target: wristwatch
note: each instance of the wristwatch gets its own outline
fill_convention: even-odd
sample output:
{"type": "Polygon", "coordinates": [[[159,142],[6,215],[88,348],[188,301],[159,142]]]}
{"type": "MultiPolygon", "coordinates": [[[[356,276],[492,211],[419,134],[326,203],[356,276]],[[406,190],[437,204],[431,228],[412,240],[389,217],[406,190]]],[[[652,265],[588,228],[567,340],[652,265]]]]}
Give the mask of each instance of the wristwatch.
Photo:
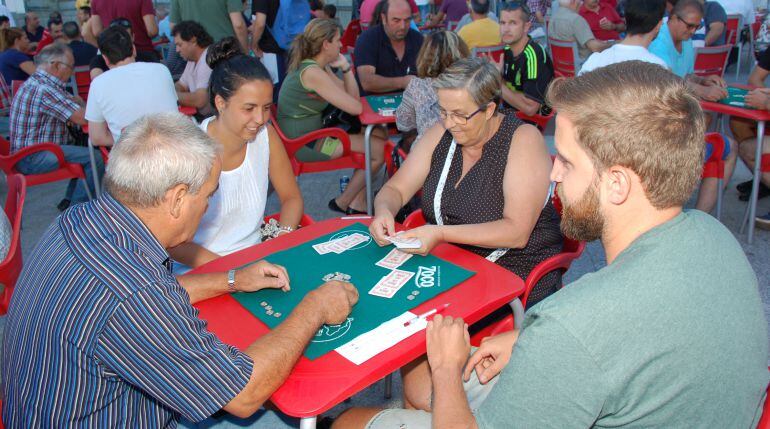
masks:
{"type": "Polygon", "coordinates": [[[232,269],[227,272],[228,289],[229,293],[233,293],[236,292],[235,285],[235,274],[236,270],[232,269]]]}

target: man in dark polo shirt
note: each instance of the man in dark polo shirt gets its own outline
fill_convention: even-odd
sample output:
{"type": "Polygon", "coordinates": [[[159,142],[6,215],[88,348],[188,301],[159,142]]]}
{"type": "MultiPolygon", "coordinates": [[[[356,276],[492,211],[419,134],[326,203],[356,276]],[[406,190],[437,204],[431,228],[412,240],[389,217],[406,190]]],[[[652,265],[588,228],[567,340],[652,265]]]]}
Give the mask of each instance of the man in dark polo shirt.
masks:
{"type": "Polygon", "coordinates": [[[404,0],[389,0],[383,9],[381,20],[382,24],[373,27],[362,33],[357,40],[354,53],[356,69],[361,88],[368,93],[381,93],[397,91],[403,91],[411,79],[416,73],[416,60],[423,38],[420,33],[410,28],[412,16],[409,4],[404,0]]]}

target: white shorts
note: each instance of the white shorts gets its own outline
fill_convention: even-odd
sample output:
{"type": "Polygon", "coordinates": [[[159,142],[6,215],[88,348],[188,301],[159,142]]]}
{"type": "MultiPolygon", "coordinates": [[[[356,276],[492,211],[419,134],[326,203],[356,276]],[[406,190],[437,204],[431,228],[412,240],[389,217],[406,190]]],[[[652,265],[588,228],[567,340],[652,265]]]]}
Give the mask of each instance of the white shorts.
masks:
{"type": "MultiPolygon", "coordinates": [[[[431,429],[431,413],[421,410],[393,409],[388,409],[382,411],[373,417],[367,424],[366,429],[431,429]]],[[[494,386],[499,379],[499,374],[486,384],[481,384],[478,379],[475,371],[473,371],[469,381],[463,383],[464,390],[470,406],[471,411],[475,414],[494,386]]]]}

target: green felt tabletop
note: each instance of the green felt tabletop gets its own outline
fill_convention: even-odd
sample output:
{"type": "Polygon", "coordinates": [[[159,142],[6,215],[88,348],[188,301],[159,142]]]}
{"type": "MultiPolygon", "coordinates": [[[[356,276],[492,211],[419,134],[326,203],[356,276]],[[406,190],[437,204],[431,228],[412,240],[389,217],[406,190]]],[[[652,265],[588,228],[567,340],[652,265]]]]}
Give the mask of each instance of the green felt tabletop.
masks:
{"type": "Polygon", "coordinates": [[[314,359],[346,343],[354,338],[411,309],[471,277],[474,273],[432,255],[424,256],[415,255],[397,269],[416,273],[392,298],[379,297],[368,293],[376,283],[391,271],[374,264],[393,250],[393,246],[379,247],[370,237],[367,227],[359,222],[298,246],[267,256],[267,261],[284,266],[288,270],[291,283],[291,291],[287,293],[272,289],[249,293],[237,293],[232,296],[250,312],[271,328],[277,326],[294,308],[306,293],[324,283],[323,276],[339,271],[351,276],[350,282],[355,285],[359,293],[359,301],[344,324],[332,326],[325,325],[317,333],[304,353],[307,358],[314,359]],[[370,239],[340,254],[332,253],[321,255],[313,249],[311,245],[352,234],[357,232],[363,234],[370,239]],[[264,303],[269,306],[273,314],[268,316],[264,303]]]}
{"type": "Polygon", "coordinates": [[[391,109],[395,110],[400,106],[402,99],[401,93],[396,95],[381,95],[377,96],[371,95],[366,97],[367,100],[371,107],[374,112],[378,112],[381,109],[391,109]]]}
{"type": "Polygon", "coordinates": [[[728,96],[718,102],[720,103],[742,108],[753,109],[753,107],[747,106],[744,101],[745,96],[749,91],[745,89],[732,87],[728,87],[728,96]]]}

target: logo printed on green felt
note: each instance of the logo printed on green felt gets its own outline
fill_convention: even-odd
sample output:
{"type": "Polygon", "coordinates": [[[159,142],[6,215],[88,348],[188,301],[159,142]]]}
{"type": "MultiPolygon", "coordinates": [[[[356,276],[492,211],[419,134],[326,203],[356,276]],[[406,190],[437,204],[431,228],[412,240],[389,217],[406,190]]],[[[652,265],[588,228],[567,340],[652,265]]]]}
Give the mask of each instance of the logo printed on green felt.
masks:
{"type": "Polygon", "coordinates": [[[438,267],[434,265],[429,267],[423,266],[419,266],[417,274],[414,281],[415,285],[419,288],[432,288],[438,283],[440,284],[438,272],[438,267]]]}
{"type": "Polygon", "coordinates": [[[335,325],[325,325],[320,328],[311,342],[314,343],[322,343],[336,340],[344,336],[350,329],[354,318],[348,318],[343,324],[335,325]]]}
{"type": "Polygon", "coordinates": [[[368,240],[358,244],[346,250],[349,251],[361,249],[369,245],[373,241],[370,234],[368,230],[361,230],[351,229],[349,230],[341,231],[334,234],[327,241],[332,241],[341,238],[358,233],[364,235],[368,240]]]}

